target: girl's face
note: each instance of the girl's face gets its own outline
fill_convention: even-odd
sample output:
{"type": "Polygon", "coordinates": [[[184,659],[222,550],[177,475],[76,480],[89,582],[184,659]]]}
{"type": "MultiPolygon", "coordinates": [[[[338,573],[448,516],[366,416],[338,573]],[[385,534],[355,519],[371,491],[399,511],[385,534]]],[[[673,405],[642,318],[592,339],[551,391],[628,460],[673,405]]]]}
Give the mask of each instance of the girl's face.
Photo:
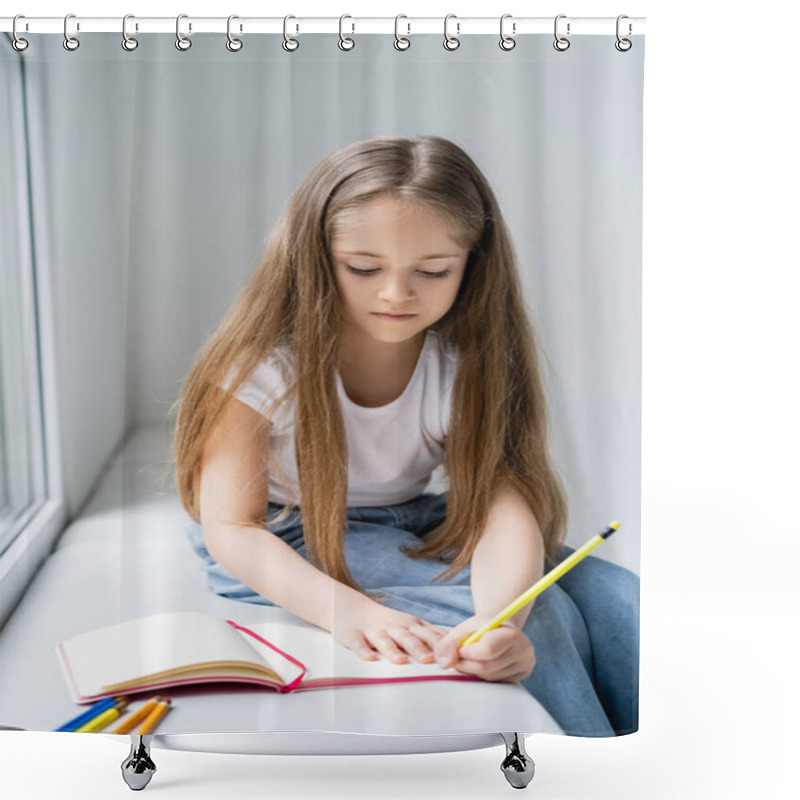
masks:
{"type": "Polygon", "coordinates": [[[421,207],[386,196],[363,205],[349,213],[346,226],[331,242],[335,278],[343,305],[346,320],[373,339],[388,343],[401,343],[412,339],[445,315],[455,301],[470,252],[455,242],[440,219],[421,207]]]}

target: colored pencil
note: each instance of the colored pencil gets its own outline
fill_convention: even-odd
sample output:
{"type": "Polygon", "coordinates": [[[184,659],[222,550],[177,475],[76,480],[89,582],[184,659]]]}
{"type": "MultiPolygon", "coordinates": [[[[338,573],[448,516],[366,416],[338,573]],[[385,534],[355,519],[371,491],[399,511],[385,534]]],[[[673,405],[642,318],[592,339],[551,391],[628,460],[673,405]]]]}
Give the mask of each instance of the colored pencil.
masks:
{"type": "Polygon", "coordinates": [[[69,731],[74,731],[82,725],[94,718],[107,709],[112,707],[115,703],[125,699],[123,695],[119,697],[112,697],[106,698],[92,705],[89,709],[65,723],[60,727],[56,729],[56,732],[69,731]]]}
{"type": "Polygon", "coordinates": [[[157,696],[152,698],[143,706],[129,717],[121,722],[111,733],[118,734],[126,734],[142,720],[148,717],[151,712],[162,698],[157,696]]]}
{"type": "Polygon", "coordinates": [[[106,710],[96,717],[78,728],[75,732],[94,732],[103,728],[119,716],[128,704],[128,700],[124,699],[118,703],[115,707],[106,710]]]}
{"type": "Polygon", "coordinates": [[[596,535],[545,575],[529,589],[513,601],[483,627],[466,638],[461,643],[460,648],[475,643],[487,632],[499,626],[542,592],[585,557],[592,550],[615,532],[621,525],[617,522],[611,522],[606,530],[596,535]]]}
{"type": "Polygon", "coordinates": [[[144,721],[137,733],[140,735],[151,734],[160,720],[169,708],[171,702],[169,698],[162,698],[144,721]]]}

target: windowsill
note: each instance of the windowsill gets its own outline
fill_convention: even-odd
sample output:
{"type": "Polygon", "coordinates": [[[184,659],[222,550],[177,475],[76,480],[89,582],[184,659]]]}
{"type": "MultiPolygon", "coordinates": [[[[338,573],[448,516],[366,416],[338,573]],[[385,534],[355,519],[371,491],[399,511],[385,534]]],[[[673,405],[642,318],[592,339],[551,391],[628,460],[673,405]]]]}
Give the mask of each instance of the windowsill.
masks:
{"type": "MultiPolygon", "coordinates": [[[[34,731],[53,730],[76,715],[56,652],[56,644],[81,633],[156,613],[193,611],[247,624],[297,619],[284,609],[243,602],[210,592],[205,571],[189,541],[184,527],[188,519],[174,488],[163,486],[164,464],[170,441],[162,427],[147,426],[132,432],[125,444],[105,470],[89,502],[58,538],[55,548],[49,548],[42,530],[36,540],[38,561],[45,555],[44,564],[33,568],[33,583],[9,617],[0,637],[0,705],[3,725],[34,731]]],[[[327,736],[319,746],[344,748],[340,734],[358,735],[377,734],[373,743],[384,747],[387,737],[442,735],[441,745],[449,749],[466,734],[503,730],[561,733],[561,729],[523,688],[510,685],[422,684],[410,696],[406,687],[380,686],[381,702],[406,709],[400,714],[378,719],[370,712],[376,701],[375,688],[348,686],[348,702],[332,710],[322,693],[307,692],[307,701],[287,702],[287,696],[248,687],[197,690],[181,694],[180,709],[170,714],[158,729],[179,747],[223,734],[223,741],[237,747],[260,733],[258,747],[268,752],[282,742],[274,733],[276,720],[285,723],[289,730],[308,730],[309,726],[327,736]]],[[[18,570],[37,562],[32,553],[17,559],[18,570]]],[[[21,545],[33,545],[30,536],[21,545]]]]}

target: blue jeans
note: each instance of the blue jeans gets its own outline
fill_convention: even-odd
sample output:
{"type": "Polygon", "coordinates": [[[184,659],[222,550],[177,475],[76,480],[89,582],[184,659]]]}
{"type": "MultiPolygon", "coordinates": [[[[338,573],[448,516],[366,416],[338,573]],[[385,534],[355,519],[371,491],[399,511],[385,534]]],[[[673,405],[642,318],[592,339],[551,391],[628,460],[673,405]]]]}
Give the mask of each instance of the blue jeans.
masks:
{"type": "MultiPolygon", "coordinates": [[[[638,729],[639,620],[639,578],[629,570],[600,558],[588,556],[539,596],[522,630],[534,645],[537,660],[533,672],[520,682],[545,708],[568,735],[609,736],[631,733],[638,729]]],[[[470,584],[470,565],[446,582],[431,582],[449,566],[440,560],[413,560],[398,549],[402,545],[418,545],[421,538],[445,519],[447,495],[425,494],[395,506],[347,508],[348,528],[345,543],[345,558],[353,577],[364,590],[381,592],[385,606],[423,618],[433,624],[454,626],[475,613],[470,584]]],[[[208,554],[200,525],[189,520],[185,531],[195,551],[203,560],[210,588],[219,595],[251,603],[276,605],[235,578],[208,554]]],[[[299,511],[280,524],[269,524],[282,507],[270,501],[267,529],[279,536],[308,560],[299,511]]],[[[574,550],[566,546],[545,570],[549,570],[574,550]]]]}

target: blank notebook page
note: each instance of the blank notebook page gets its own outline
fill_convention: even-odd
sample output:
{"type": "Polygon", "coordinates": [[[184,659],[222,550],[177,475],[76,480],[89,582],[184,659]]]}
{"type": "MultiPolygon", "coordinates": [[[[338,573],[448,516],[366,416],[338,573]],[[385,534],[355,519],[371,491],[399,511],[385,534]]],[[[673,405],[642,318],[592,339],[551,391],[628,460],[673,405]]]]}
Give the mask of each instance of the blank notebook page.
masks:
{"type": "MultiPolygon", "coordinates": [[[[279,674],[282,668],[285,673],[287,662],[277,653],[245,634],[239,632],[224,620],[206,614],[187,612],[153,615],[84,633],[63,642],[62,646],[77,684],[83,694],[101,691],[104,686],[127,682],[145,676],[193,664],[223,661],[261,662],[279,674]]],[[[297,671],[292,664],[290,672],[297,671]]]]}

